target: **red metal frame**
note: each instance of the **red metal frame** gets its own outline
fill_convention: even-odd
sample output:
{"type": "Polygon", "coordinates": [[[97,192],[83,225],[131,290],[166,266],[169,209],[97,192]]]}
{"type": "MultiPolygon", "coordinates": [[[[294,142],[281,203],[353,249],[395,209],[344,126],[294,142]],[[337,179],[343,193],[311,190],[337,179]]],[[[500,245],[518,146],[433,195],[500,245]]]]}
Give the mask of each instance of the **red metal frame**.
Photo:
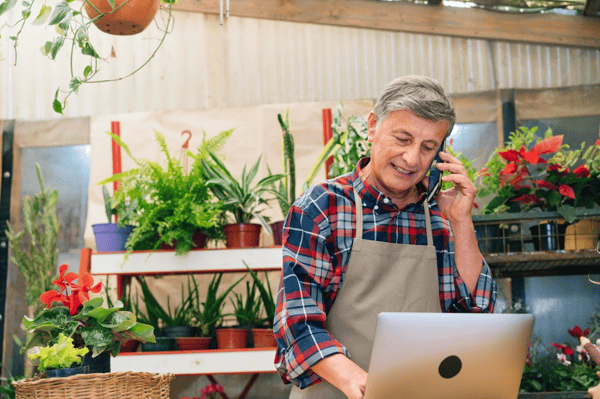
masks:
{"type": "MultiPolygon", "coordinates": [[[[322,110],[323,135],[323,142],[325,146],[333,135],[331,126],[332,122],[332,113],[331,109],[327,108],[322,110]]],[[[328,179],[330,168],[333,162],[333,157],[331,156],[325,161],[326,177],[328,179]]]]}

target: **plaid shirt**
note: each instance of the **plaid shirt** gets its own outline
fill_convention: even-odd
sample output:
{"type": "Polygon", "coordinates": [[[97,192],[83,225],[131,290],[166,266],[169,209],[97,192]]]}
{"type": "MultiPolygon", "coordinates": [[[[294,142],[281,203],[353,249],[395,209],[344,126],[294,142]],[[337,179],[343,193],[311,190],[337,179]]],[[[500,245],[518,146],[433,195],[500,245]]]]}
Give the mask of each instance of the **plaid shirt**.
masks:
{"type": "MultiPolygon", "coordinates": [[[[363,158],[353,172],[311,187],[294,203],[287,217],[283,233],[283,265],[273,330],[279,344],[274,362],[285,383],[293,382],[302,388],[323,380],[309,368],[323,358],[338,353],[348,354],[344,346],[334,339],[325,327],[326,316],[331,308],[342,284],[345,271],[348,265],[354,237],[356,232],[353,186],[363,200],[364,239],[415,245],[426,245],[427,241],[423,203],[424,193],[416,203],[400,209],[362,178],[361,170],[369,162],[369,158],[363,158]]],[[[496,298],[496,284],[492,279],[490,268],[485,262],[474,293],[470,294],[455,266],[453,237],[447,220],[434,202],[430,206],[431,221],[434,244],[436,248],[440,291],[439,296],[442,310],[448,312],[492,312],[496,298]]]]}

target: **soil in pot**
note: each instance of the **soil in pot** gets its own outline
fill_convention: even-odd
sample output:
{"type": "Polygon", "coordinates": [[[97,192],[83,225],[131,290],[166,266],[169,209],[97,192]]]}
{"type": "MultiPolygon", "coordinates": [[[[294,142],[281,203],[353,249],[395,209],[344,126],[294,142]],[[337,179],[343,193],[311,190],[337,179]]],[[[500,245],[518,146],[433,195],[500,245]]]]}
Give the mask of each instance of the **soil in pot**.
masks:
{"type": "Polygon", "coordinates": [[[253,328],[252,333],[254,345],[252,345],[256,348],[260,347],[269,348],[277,346],[275,338],[273,333],[273,329],[269,328],[253,328]]]}
{"type": "Polygon", "coordinates": [[[239,248],[258,247],[260,240],[260,233],[262,226],[259,224],[230,224],[224,226],[224,230],[226,237],[226,246],[229,248],[239,248]]]}
{"type": "Polygon", "coordinates": [[[239,328],[220,328],[216,330],[216,334],[218,346],[219,349],[238,349],[247,347],[247,344],[249,332],[247,329],[239,328]]]}

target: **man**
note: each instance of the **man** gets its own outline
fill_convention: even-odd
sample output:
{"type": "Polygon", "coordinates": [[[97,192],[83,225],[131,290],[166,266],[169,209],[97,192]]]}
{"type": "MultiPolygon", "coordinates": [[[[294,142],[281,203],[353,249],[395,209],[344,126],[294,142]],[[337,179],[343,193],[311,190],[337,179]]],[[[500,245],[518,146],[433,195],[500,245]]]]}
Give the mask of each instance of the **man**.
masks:
{"type": "Polygon", "coordinates": [[[360,160],[354,172],[311,187],[294,204],[287,217],[283,237],[283,265],[274,330],[279,346],[275,363],[285,382],[294,382],[290,398],[363,398],[377,317],[381,311],[406,312],[492,312],[496,296],[496,286],[489,268],[479,250],[470,213],[477,192],[462,163],[443,151],[437,166],[441,172],[450,172],[442,180],[454,183],[454,188],[440,192],[431,204],[427,204],[427,173],[437,151],[452,130],[455,120],[454,108],[437,81],[425,77],[409,76],[394,80],[383,90],[368,118],[368,139],[371,144],[371,156],[360,160]]]}

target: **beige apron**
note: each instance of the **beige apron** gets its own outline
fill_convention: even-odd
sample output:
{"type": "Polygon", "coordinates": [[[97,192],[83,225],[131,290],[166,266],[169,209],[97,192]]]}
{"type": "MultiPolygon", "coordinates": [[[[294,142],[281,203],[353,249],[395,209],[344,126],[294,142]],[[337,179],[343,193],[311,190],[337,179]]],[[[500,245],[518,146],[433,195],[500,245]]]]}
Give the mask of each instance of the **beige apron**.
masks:
{"type": "MultiPolygon", "coordinates": [[[[349,263],[344,276],[343,285],[327,317],[326,327],[339,342],[346,347],[352,360],[364,370],[368,370],[378,314],[382,312],[440,312],[439,289],[436,252],[433,242],[428,203],[424,203],[427,237],[427,245],[409,245],[367,240],[363,240],[363,225],[362,200],[354,189],[356,208],[356,236],[354,240],[349,263]]],[[[313,399],[347,399],[343,393],[327,382],[322,382],[301,390],[296,386],[292,387],[290,399],[308,398],[313,399]]]]}

